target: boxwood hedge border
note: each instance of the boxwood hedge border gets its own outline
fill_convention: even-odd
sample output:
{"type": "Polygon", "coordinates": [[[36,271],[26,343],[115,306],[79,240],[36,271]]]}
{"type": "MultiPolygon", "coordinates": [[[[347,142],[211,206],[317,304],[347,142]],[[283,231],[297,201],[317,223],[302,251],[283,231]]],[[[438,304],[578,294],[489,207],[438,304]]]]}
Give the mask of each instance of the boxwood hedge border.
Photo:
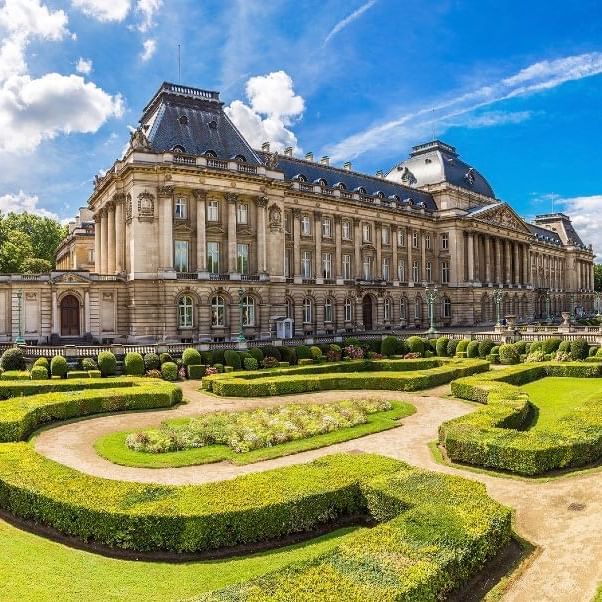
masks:
{"type": "Polygon", "coordinates": [[[527,393],[520,386],[548,376],[588,378],[602,378],[602,365],[575,362],[561,363],[543,363],[518,365],[497,371],[455,380],[451,386],[452,394],[457,397],[485,404],[478,411],[443,423],[439,429],[439,442],[445,449],[448,458],[453,461],[496,470],[506,471],[525,476],[537,476],[557,470],[582,467],[599,461],[602,457],[602,404],[593,402],[578,409],[573,415],[547,430],[528,430],[532,415],[532,406],[527,393]]]}

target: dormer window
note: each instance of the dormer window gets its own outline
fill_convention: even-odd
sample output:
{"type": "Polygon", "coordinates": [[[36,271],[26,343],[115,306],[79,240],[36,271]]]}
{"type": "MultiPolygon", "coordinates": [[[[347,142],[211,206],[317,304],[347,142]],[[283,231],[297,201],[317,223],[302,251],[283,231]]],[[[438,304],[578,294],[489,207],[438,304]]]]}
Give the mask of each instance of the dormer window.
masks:
{"type": "Polygon", "coordinates": [[[355,188],[354,192],[356,192],[363,195],[367,194],[365,188],[360,186],[360,187],[355,188]]]}
{"type": "Polygon", "coordinates": [[[319,178],[314,181],[314,184],[320,185],[322,187],[326,187],[327,185],[327,181],[323,178],[319,178]]]}
{"type": "Polygon", "coordinates": [[[243,163],[247,161],[245,156],[241,154],[238,154],[233,157],[233,160],[239,162],[243,162],[243,163]]]}
{"type": "Polygon", "coordinates": [[[175,153],[184,153],[186,152],[184,147],[180,145],[176,145],[172,147],[171,151],[175,153]]]}
{"type": "Polygon", "coordinates": [[[206,150],[204,154],[206,158],[217,158],[217,154],[215,151],[211,150],[206,150]]]}
{"type": "Polygon", "coordinates": [[[178,118],[178,122],[182,125],[188,125],[188,118],[186,115],[182,115],[178,118]]]}
{"type": "Polygon", "coordinates": [[[336,189],[342,190],[346,190],[347,187],[346,186],[343,182],[339,182],[334,185],[335,190],[336,189]]]}
{"type": "Polygon", "coordinates": [[[293,180],[300,182],[307,182],[307,177],[302,174],[298,174],[293,177],[293,180]]]}
{"type": "Polygon", "coordinates": [[[385,195],[384,194],[382,191],[378,191],[373,195],[378,198],[383,199],[385,195]]]}

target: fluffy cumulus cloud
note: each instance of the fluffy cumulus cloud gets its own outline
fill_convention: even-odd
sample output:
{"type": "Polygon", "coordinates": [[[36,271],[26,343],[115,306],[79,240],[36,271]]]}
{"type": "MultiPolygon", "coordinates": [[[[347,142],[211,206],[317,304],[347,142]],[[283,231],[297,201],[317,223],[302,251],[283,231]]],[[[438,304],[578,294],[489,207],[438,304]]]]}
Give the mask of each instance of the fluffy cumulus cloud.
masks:
{"type": "Polygon", "coordinates": [[[596,261],[602,264],[602,194],[582,197],[560,198],[555,195],[555,203],[556,207],[571,216],[572,222],[584,243],[593,245],[594,252],[597,253],[596,261]]]}
{"type": "Polygon", "coordinates": [[[92,68],[93,64],[91,60],[80,57],[76,64],[76,71],[84,75],[88,75],[92,72],[92,68]]]}
{"type": "Polygon", "coordinates": [[[140,57],[143,62],[149,61],[155,53],[156,49],[156,39],[149,39],[144,41],[143,45],[143,49],[141,53],[140,57]]]}
{"type": "Polygon", "coordinates": [[[300,152],[296,136],[289,128],[295,121],[301,117],[305,107],[304,98],[294,93],[293,82],[289,75],[283,71],[277,71],[264,76],[257,76],[250,78],[247,82],[245,91],[249,104],[237,100],[232,102],[225,110],[227,114],[239,129],[243,135],[254,148],[258,148],[263,142],[268,141],[272,144],[272,149],[281,150],[288,146],[292,147],[296,152],[300,152]]]}
{"type": "Polygon", "coordinates": [[[38,206],[39,199],[37,195],[26,194],[22,189],[17,193],[11,193],[0,196],[0,212],[5,213],[11,212],[18,213],[34,213],[43,216],[58,219],[56,214],[38,206]]]}
{"type": "Polygon", "coordinates": [[[130,11],[131,5],[130,0],[72,0],[72,5],[86,14],[100,21],[107,22],[114,21],[119,22],[124,20],[130,11]]]}
{"type": "Polygon", "coordinates": [[[164,2],[161,0],[138,0],[136,7],[137,12],[140,16],[140,21],[138,28],[141,32],[145,32],[151,29],[154,24],[154,18],[164,2]]]}

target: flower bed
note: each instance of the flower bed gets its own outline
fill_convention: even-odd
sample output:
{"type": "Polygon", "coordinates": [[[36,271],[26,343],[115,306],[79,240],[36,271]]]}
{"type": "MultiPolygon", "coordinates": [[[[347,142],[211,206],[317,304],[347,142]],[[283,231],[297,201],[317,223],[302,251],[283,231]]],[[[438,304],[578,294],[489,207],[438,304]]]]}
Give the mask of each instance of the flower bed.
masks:
{"type": "Polygon", "coordinates": [[[454,379],[489,370],[488,362],[480,360],[449,360],[441,358],[408,360],[363,360],[325,365],[316,365],[249,373],[242,372],[211,375],[203,379],[203,387],[221,396],[257,397],[333,389],[378,389],[411,391],[423,389],[447,383],[454,379]]]}
{"type": "Polygon", "coordinates": [[[519,365],[499,371],[457,380],[452,383],[452,393],[458,397],[487,404],[477,412],[446,422],[439,427],[439,439],[451,460],[499,470],[504,470],[527,476],[539,475],[553,470],[579,467],[598,461],[602,456],[602,405],[600,401],[584,403],[570,416],[542,430],[529,430],[533,416],[533,407],[527,394],[520,386],[548,376],[586,378],[602,378],[602,364],[575,363],[544,363],[519,365]]]}

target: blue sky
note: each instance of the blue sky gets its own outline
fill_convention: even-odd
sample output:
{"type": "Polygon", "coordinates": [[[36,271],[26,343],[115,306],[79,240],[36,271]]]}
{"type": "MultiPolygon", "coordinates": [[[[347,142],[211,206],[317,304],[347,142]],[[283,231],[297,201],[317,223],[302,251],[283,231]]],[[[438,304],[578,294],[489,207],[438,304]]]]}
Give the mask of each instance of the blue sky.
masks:
{"type": "Polygon", "coordinates": [[[599,166],[598,138],[602,137],[602,7],[599,2],[491,2],[371,0],[238,1],[196,0],[0,0],[0,207],[47,211],[64,218],[73,215],[90,193],[94,174],[106,168],[119,156],[146,103],[163,80],[177,81],[177,44],[182,46],[182,83],[220,90],[230,113],[254,144],[268,136],[276,146],[291,143],[299,153],[329,154],[337,165],[352,159],[355,168],[370,173],[389,168],[406,156],[411,146],[436,136],[455,146],[463,158],[477,167],[490,181],[498,197],[512,204],[525,217],[557,208],[572,213],[582,236],[602,250],[602,171],[599,166]]]}

